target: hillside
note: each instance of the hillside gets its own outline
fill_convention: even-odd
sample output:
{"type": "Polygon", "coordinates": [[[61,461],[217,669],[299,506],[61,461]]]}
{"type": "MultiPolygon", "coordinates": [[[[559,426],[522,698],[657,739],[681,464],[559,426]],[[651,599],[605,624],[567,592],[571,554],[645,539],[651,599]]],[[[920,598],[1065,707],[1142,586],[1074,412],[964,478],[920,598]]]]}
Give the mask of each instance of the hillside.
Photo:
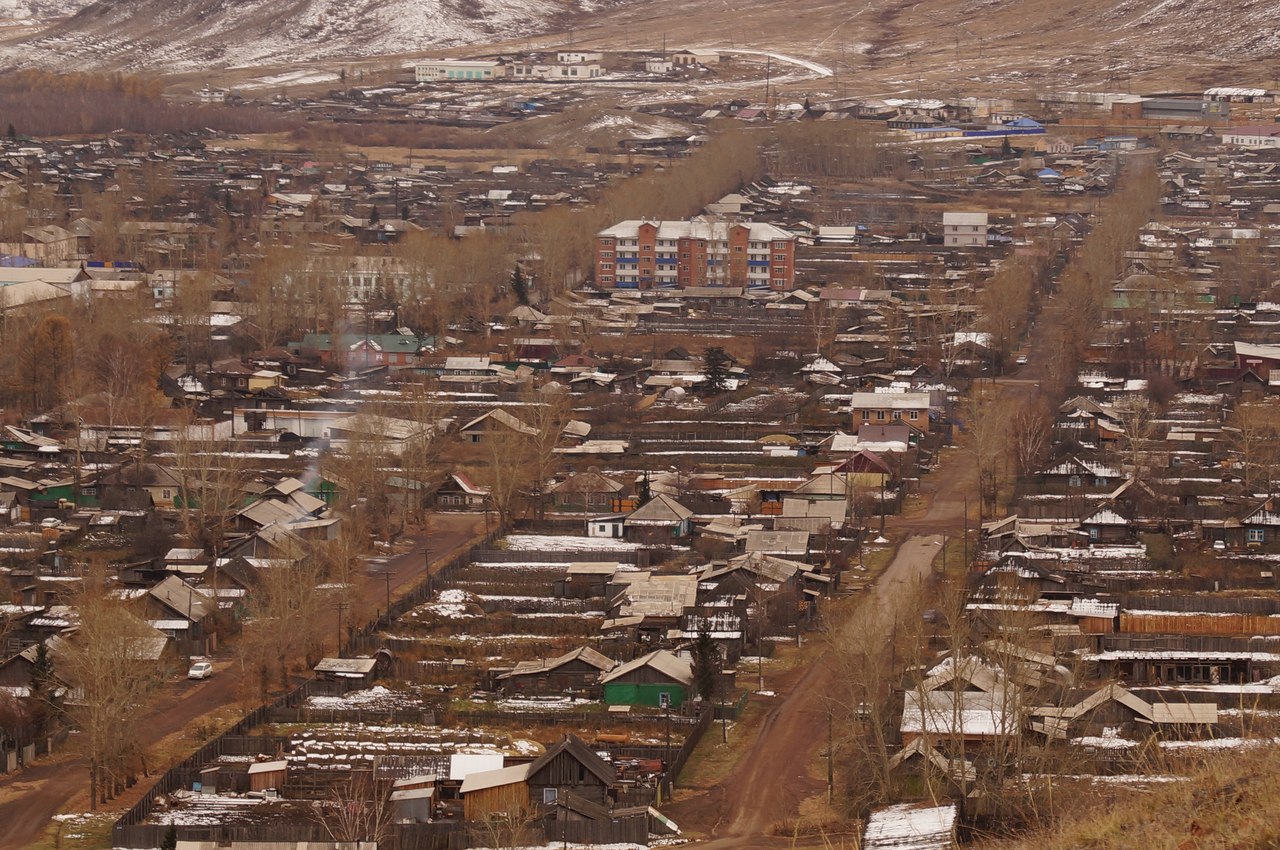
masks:
{"type": "MultiPolygon", "coordinates": [[[[768,49],[822,62],[836,70],[830,91],[865,94],[928,91],[934,94],[1000,92],[1031,86],[1151,89],[1273,82],[1278,70],[1270,60],[1280,48],[1280,29],[1272,0],[1089,0],[1069,4],[1045,0],[737,0],[343,0],[95,0],[72,17],[0,48],[11,64],[72,68],[114,68],[183,71],[392,56],[471,44],[488,50],[575,44],[620,49],[658,49],[663,45],[768,49]]],[[[72,11],[86,0],[0,0],[0,14],[47,16],[72,11]]]]}
{"type": "Polygon", "coordinates": [[[0,23],[13,21],[24,22],[69,17],[88,5],[93,0],[0,0],[0,23]]]}
{"type": "MultiPolygon", "coordinates": [[[[62,68],[114,68],[183,71],[389,55],[464,44],[483,43],[562,26],[581,13],[601,6],[593,0],[523,0],[517,4],[502,0],[96,0],[70,18],[6,48],[2,53],[10,63],[62,68]]],[[[57,5],[26,0],[7,0],[17,5],[57,5]]]]}

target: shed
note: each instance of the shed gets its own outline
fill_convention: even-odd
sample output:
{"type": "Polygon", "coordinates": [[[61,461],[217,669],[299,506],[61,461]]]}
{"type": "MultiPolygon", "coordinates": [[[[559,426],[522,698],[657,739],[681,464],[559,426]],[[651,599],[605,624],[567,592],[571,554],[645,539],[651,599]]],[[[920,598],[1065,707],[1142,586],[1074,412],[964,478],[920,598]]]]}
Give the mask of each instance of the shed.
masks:
{"type": "Polygon", "coordinates": [[[396,823],[425,823],[431,820],[432,808],[435,791],[434,787],[416,787],[393,790],[390,795],[389,800],[392,805],[393,818],[396,823]]]}
{"type": "Polygon", "coordinates": [[[323,658],[313,669],[318,679],[331,681],[341,679],[354,679],[369,682],[373,680],[378,659],[370,657],[360,658],[323,658]]]}
{"type": "Polygon", "coordinates": [[[530,797],[527,779],[531,765],[523,764],[494,770],[469,773],[463,782],[460,792],[463,802],[465,819],[469,821],[482,821],[495,814],[522,812],[529,809],[530,797]]]}
{"type": "Polygon", "coordinates": [[[249,785],[249,791],[263,791],[269,789],[281,789],[285,783],[288,763],[284,759],[253,763],[248,769],[249,785]]]}

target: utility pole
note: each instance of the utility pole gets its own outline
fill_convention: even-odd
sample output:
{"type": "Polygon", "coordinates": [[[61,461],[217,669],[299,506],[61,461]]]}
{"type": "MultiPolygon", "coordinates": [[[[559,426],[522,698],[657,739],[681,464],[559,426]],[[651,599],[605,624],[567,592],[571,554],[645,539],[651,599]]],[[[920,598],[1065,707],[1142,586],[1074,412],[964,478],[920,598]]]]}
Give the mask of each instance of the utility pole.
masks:
{"type": "Polygon", "coordinates": [[[829,805],[833,800],[834,788],[833,753],[833,741],[832,718],[830,710],[828,710],[827,725],[827,793],[829,805]]]}
{"type": "Polygon", "coordinates": [[[337,612],[337,648],[336,657],[341,658],[343,649],[342,632],[342,619],[343,611],[349,604],[343,601],[339,601],[334,604],[337,612]]]}
{"type": "Polygon", "coordinates": [[[386,609],[385,609],[388,619],[390,618],[391,596],[391,579],[390,568],[389,565],[384,569],[384,576],[386,584],[386,609]]]}

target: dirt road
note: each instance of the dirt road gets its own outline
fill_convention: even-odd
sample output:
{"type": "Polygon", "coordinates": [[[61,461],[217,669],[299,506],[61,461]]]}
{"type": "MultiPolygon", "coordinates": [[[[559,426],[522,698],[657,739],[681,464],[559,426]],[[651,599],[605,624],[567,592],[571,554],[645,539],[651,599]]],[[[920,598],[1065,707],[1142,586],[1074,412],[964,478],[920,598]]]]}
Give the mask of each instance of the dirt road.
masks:
{"type": "MultiPolygon", "coordinates": [[[[831,692],[831,667],[820,654],[809,667],[790,672],[769,684],[778,695],[748,749],[724,781],[704,794],[684,799],[669,808],[677,824],[683,818],[696,832],[708,827],[709,839],[695,846],[717,850],[739,850],[798,846],[791,837],[780,834],[795,817],[801,802],[824,791],[825,783],[809,775],[809,769],[825,739],[826,714],[823,704],[824,695],[831,692]]],[[[887,567],[864,598],[863,605],[887,605],[898,591],[926,576],[945,540],[977,525],[977,471],[974,456],[962,448],[944,449],[940,466],[923,480],[920,493],[924,504],[907,514],[887,519],[886,529],[907,534],[887,567]]],[[[1036,391],[1040,365],[1034,360],[1030,366],[996,382],[1003,393],[1019,400],[1031,397],[1036,391]]]]}
{"type": "MultiPolygon", "coordinates": [[[[39,839],[54,816],[75,801],[87,808],[87,770],[82,762],[67,752],[0,779],[0,850],[21,850],[39,839]]],[[[429,548],[433,570],[471,543],[477,533],[483,533],[483,519],[466,513],[434,516],[429,535],[415,535],[401,554],[379,560],[356,588],[354,608],[357,622],[369,621],[376,611],[384,610],[389,574],[392,597],[418,583],[425,571],[424,548],[429,548]]],[[[141,723],[153,747],[189,727],[193,722],[237,702],[243,693],[230,649],[224,648],[215,659],[215,676],[195,683],[182,678],[167,683],[141,723]]],[[[123,809],[134,803],[151,784],[145,780],[112,803],[112,808],[123,809]]],[[[337,634],[337,609],[326,614],[321,633],[337,634]]]]}

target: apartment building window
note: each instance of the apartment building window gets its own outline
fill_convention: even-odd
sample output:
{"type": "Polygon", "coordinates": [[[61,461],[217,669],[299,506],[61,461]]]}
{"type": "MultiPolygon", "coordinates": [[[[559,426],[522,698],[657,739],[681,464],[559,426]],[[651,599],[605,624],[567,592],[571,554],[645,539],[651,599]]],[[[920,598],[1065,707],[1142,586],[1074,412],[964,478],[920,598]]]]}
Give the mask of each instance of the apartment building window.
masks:
{"type": "Polygon", "coordinates": [[[601,263],[601,270],[613,270],[613,264],[611,263],[601,263]]]}
{"type": "Polygon", "coordinates": [[[785,262],[787,258],[785,254],[775,254],[773,258],[775,262],[785,262]]]}

